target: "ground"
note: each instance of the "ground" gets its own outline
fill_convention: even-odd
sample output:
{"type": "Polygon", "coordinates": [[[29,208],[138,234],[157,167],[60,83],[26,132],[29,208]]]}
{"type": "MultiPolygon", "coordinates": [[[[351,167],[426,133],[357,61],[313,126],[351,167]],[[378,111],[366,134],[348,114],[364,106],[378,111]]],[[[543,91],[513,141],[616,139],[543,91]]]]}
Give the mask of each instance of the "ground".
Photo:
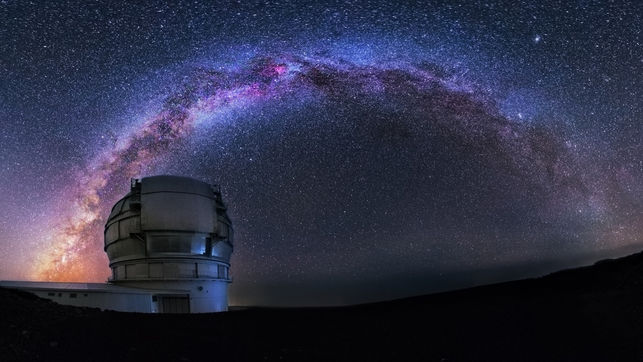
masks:
{"type": "Polygon", "coordinates": [[[208,360],[363,360],[367,361],[426,360],[444,361],[501,360],[521,361],[570,360],[643,360],[643,253],[619,259],[601,262],[589,267],[563,271],[543,277],[380,303],[336,308],[248,308],[224,313],[193,315],[152,315],[100,311],[96,309],[62,306],[24,292],[0,289],[0,361],[71,360],[96,361],[151,360],[191,361],[208,360]]]}

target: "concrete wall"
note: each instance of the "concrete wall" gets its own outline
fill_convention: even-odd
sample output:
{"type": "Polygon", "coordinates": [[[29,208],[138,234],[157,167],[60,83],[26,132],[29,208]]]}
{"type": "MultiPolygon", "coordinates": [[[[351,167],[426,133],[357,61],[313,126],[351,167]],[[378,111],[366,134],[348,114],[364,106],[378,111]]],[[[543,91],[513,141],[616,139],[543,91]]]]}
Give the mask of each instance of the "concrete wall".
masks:
{"type": "Polygon", "coordinates": [[[181,280],[173,281],[162,280],[156,281],[119,281],[118,286],[159,290],[178,291],[185,291],[185,293],[190,295],[190,313],[206,313],[228,311],[228,288],[229,282],[225,281],[209,280],[197,280],[185,281],[181,280]]]}
{"type": "Polygon", "coordinates": [[[186,280],[176,279],[174,280],[126,280],[108,284],[92,283],[67,283],[16,281],[0,281],[0,287],[22,290],[64,305],[99,308],[103,310],[110,310],[128,312],[153,313],[165,312],[200,313],[222,312],[228,310],[228,281],[224,279],[205,280],[201,279],[192,279],[186,280]]]}
{"type": "Polygon", "coordinates": [[[128,312],[152,313],[156,312],[156,307],[152,301],[152,294],[143,294],[94,291],[73,291],[61,289],[57,290],[25,289],[22,290],[33,293],[40,297],[51,300],[59,304],[86,307],[95,307],[104,310],[110,310],[128,312]]]}

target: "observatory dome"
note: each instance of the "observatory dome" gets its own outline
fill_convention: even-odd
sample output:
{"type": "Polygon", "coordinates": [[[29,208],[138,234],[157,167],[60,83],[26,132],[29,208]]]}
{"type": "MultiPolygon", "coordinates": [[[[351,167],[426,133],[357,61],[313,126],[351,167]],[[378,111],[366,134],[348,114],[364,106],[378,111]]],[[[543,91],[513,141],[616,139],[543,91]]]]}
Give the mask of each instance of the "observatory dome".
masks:
{"type": "Polygon", "coordinates": [[[108,256],[112,272],[111,283],[132,287],[160,289],[184,290],[188,293],[191,312],[207,312],[227,310],[227,285],[231,280],[229,271],[231,254],[233,249],[233,230],[219,188],[191,178],[174,176],[153,176],[131,181],[131,191],[114,205],[106,223],[104,249],[108,256]]]}

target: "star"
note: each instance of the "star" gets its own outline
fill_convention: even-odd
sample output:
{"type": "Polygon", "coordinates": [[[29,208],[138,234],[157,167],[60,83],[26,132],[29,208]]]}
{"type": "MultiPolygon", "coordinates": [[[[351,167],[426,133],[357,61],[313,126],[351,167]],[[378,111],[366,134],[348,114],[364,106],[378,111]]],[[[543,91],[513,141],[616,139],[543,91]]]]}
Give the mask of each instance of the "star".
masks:
{"type": "Polygon", "coordinates": [[[636,53],[638,9],[632,4],[590,6],[579,12],[574,3],[546,1],[537,4],[470,1],[458,5],[418,1],[403,7],[375,1],[253,4],[245,1],[226,8],[210,2],[176,2],[158,9],[133,2],[86,5],[64,0],[53,2],[1,2],[4,33],[0,48],[0,208],[7,211],[0,222],[0,279],[104,281],[110,273],[103,247],[104,222],[114,203],[129,191],[129,179],[161,174],[185,175],[220,186],[236,231],[231,302],[266,304],[296,302],[307,303],[357,302],[424,293],[459,286],[462,274],[482,283],[481,270],[498,270],[497,279],[533,276],[534,265],[541,271],[558,264],[570,267],[593,256],[606,257],[643,243],[641,213],[642,175],[640,73],[641,57],[636,53]],[[397,286],[384,291],[382,283],[397,286]]]}

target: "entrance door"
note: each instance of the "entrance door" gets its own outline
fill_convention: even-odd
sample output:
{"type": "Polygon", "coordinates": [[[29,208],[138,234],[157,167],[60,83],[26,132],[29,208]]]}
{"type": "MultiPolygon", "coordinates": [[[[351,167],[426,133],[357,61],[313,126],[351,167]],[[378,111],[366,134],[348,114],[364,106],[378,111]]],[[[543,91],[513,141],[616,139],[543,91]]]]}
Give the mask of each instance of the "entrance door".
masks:
{"type": "Polygon", "coordinates": [[[158,301],[159,313],[190,313],[190,306],[189,295],[157,295],[158,301]]]}

